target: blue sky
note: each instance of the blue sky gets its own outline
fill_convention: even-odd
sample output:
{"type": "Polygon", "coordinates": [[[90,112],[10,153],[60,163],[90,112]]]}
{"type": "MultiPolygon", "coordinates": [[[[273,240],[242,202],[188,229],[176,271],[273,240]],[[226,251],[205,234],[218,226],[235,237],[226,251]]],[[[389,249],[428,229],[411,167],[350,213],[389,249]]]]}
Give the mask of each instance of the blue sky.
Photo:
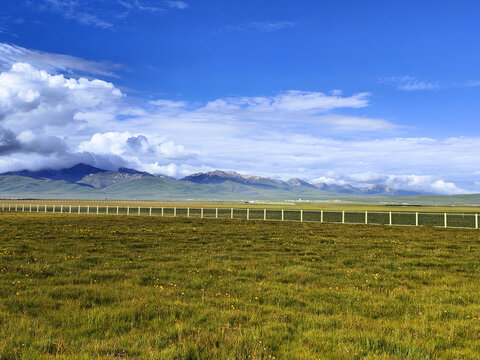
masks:
{"type": "Polygon", "coordinates": [[[478,45],[480,3],[473,1],[276,1],[50,0],[2,0],[0,16],[0,170],[65,166],[81,160],[106,167],[130,166],[177,177],[218,168],[281,178],[300,177],[311,181],[363,185],[385,183],[394,187],[442,193],[480,192],[479,138],[480,52],[478,45]]]}

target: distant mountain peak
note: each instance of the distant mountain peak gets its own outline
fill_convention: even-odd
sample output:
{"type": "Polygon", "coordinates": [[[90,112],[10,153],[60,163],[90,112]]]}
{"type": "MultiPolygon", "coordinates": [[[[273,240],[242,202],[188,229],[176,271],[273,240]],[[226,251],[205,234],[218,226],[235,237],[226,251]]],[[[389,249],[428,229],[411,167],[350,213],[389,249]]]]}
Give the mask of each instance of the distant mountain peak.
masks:
{"type": "MultiPolygon", "coordinates": [[[[85,163],[78,163],[65,170],[99,170],[104,171],[106,170],[101,169],[85,163]]],[[[62,169],[64,170],[66,169],[62,169]]]]}
{"type": "Polygon", "coordinates": [[[365,187],[357,187],[347,184],[311,184],[307,181],[299,178],[293,178],[286,181],[281,181],[265,177],[240,174],[234,171],[217,170],[192,174],[179,181],[164,175],[153,175],[148,173],[129,168],[121,167],[116,171],[104,170],[85,163],[79,163],[67,168],[56,170],[51,169],[11,171],[0,175],[5,176],[13,175],[31,178],[39,180],[59,180],[74,184],[86,186],[97,189],[109,189],[113,187],[132,185],[139,181],[161,187],[177,185],[187,188],[196,188],[194,184],[203,185],[210,191],[241,193],[250,191],[260,197],[272,192],[282,194],[287,198],[292,194],[300,194],[310,196],[317,196],[317,191],[321,190],[319,195],[326,193],[336,194],[384,196],[399,196],[422,195],[426,193],[394,189],[384,184],[377,184],[365,187]],[[195,183],[189,184],[183,182],[195,183]]]}
{"type": "Polygon", "coordinates": [[[149,175],[154,176],[147,172],[141,171],[134,169],[124,167],[120,167],[118,170],[119,173],[129,174],[134,175],[134,174],[141,175],[149,175]]]}
{"type": "Polygon", "coordinates": [[[72,183],[74,183],[80,180],[87,175],[107,171],[84,163],[79,163],[69,168],[65,168],[57,170],[47,169],[43,169],[35,171],[27,170],[15,171],[7,172],[0,175],[15,175],[28,177],[38,179],[63,180],[72,183]]]}
{"type": "Polygon", "coordinates": [[[286,181],[286,182],[288,185],[297,187],[302,186],[308,187],[315,188],[315,186],[304,180],[297,178],[292,178],[286,181]]]}
{"type": "Polygon", "coordinates": [[[223,183],[227,181],[235,182],[248,185],[254,185],[262,187],[273,187],[280,183],[276,180],[274,180],[267,178],[263,178],[259,176],[243,175],[233,171],[214,170],[209,172],[199,173],[195,173],[188,176],[180,180],[188,181],[200,184],[219,184],[223,183]]]}

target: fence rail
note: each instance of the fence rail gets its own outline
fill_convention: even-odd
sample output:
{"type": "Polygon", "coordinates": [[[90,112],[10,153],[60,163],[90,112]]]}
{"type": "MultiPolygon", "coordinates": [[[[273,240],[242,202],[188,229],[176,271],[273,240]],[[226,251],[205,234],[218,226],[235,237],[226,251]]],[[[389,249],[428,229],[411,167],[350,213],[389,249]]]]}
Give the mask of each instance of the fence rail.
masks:
{"type": "Polygon", "coordinates": [[[96,205],[89,205],[13,204],[1,204],[1,212],[25,212],[48,213],[123,215],[178,217],[205,218],[234,219],[276,221],[286,221],[355,224],[414,226],[431,226],[449,228],[462,228],[479,229],[479,213],[445,213],[403,212],[357,211],[271,209],[225,208],[173,207],[116,206],[96,205]]]}

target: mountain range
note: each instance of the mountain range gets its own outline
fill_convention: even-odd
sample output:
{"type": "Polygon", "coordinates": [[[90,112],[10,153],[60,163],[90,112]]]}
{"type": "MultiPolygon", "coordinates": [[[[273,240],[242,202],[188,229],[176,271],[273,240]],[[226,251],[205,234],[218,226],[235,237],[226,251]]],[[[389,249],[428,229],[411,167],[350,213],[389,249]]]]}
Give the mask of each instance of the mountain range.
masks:
{"type": "Polygon", "coordinates": [[[13,171],[0,174],[0,196],[10,198],[66,198],[105,199],[182,200],[190,199],[201,200],[293,200],[300,199],[321,200],[349,198],[412,196],[424,195],[419,193],[391,188],[382,184],[365,187],[357,187],[350,185],[326,184],[312,184],[304,180],[296,178],[284,181],[257,176],[244,175],[231,171],[218,170],[190,175],[178,180],[164,175],[155,175],[129,168],[120,168],[116,171],[105,170],[81,163],[71,167],[57,170],[50,169],[13,171]]]}

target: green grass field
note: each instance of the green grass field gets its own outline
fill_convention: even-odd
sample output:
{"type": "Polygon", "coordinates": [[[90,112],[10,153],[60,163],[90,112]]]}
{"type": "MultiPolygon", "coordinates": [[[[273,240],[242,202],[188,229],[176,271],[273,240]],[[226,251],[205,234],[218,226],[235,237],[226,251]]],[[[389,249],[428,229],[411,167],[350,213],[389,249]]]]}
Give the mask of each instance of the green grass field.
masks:
{"type": "Polygon", "coordinates": [[[121,216],[1,213],[0,218],[0,359],[113,359],[117,358],[146,359],[480,359],[480,232],[476,230],[255,221],[121,216]]]}

